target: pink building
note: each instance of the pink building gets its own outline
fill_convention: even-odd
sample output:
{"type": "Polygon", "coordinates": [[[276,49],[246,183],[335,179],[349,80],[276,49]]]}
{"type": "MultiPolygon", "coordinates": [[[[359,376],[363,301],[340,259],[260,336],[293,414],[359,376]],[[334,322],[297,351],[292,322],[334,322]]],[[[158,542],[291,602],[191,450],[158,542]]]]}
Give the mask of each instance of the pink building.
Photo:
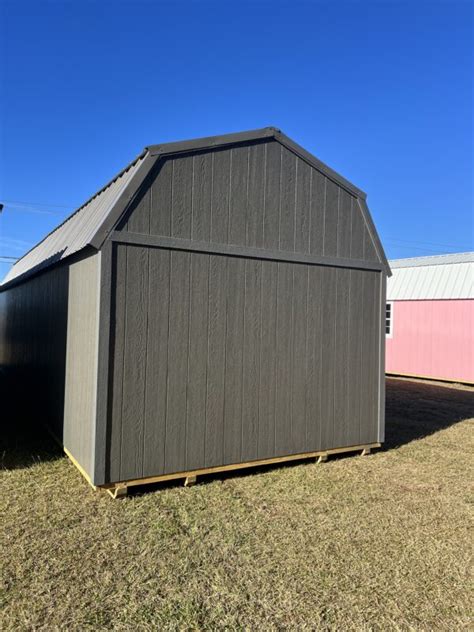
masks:
{"type": "Polygon", "coordinates": [[[387,283],[386,333],[386,374],[406,375],[461,382],[474,383],[474,252],[394,260],[390,261],[393,274],[387,283]]]}

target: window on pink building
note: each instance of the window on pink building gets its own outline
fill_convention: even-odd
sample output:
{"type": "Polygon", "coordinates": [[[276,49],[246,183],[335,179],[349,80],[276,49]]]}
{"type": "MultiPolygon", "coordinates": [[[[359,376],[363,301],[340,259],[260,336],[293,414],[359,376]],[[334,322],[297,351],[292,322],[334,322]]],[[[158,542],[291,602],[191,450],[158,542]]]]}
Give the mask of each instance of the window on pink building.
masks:
{"type": "Polygon", "coordinates": [[[387,337],[391,338],[393,334],[393,304],[392,302],[388,302],[387,304],[386,302],[385,325],[385,329],[386,337],[387,337]]]}

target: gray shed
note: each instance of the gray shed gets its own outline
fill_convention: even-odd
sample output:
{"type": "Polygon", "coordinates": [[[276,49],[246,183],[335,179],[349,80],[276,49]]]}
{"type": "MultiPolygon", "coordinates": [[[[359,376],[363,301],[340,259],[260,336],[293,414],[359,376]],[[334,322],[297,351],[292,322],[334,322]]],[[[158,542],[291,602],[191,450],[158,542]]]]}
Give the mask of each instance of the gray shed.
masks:
{"type": "Polygon", "coordinates": [[[35,417],[45,421],[90,483],[120,495],[129,485],[182,477],[191,481],[198,474],[260,464],[374,447],[384,440],[384,330],[386,278],[390,270],[366,203],[365,194],[273,127],[260,130],[147,147],[141,155],[15,264],[0,287],[0,365],[22,391],[16,395],[33,403],[35,417]]]}

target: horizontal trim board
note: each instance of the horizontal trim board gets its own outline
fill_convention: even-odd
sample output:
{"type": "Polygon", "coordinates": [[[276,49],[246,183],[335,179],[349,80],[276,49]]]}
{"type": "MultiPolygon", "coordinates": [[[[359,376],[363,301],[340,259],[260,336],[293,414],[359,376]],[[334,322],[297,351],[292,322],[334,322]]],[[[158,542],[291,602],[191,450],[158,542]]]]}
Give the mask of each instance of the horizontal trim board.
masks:
{"type": "Polygon", "coordinates": [[[189,239],[147,235],[136,233],[113,231],[109,237],[115,243],[162,248],[231,256],[256,259],[260,259],[298,263],[309,265],[321,265],[333,267],[367,270],[382,272],[384,269],[383,265],[377,262],[331,257],[324,257],[284,251],[273,251],[250,247],[197,241],[189,239]]]}
{"type": "Polygon", "coordinates": [[[425,375],[398,373],[391,373],[387,372],[386,376],[391,378],[395,378],[399,377],[404,378],[411,378],[425,380],[437,381],[444,382],[448,385],[453,384],[465,384],[470,386],[474,386],[474,382],[470,382],[462,379],[452,379],[444,377],[427,376],[425,375]]]}
{"type": "Polygon", "coordinates": [[[195,476],[232,471],[242,469],[288,462],[339,454],[354,452],[370,449],[380,448],[382,443],[372,443],[317,451],[270,458],[252,461],[185,471],[137,479],[119,481],[112,484],[97,487],[97,489],[112,489],[123,486],[135,486],[153,483],[162,482],[195,476]]]}

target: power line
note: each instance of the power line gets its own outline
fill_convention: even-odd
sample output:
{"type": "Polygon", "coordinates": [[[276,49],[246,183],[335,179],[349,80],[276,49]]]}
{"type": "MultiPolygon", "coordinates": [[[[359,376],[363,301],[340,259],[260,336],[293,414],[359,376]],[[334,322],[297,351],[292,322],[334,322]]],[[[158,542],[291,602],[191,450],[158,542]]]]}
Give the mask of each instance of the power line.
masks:
{"type": "Polygon", "coordinates": [[[459,250],[449,253],[445,253],[447,252],[440,253],[439,250],[435,250],[431,248],[413,246],[403,245],[398,245],[396,244],[391,246],[393,249],[393,247],[405,249],[410,250],[414,250],[423,252],[427,252],[431,254],[454,254],[458,252],[459,252],[459,250]]]}
{"type": "Polygon", "coordinates": [[[50,203],[30,202],[18,200],[3,200],[4,204],[16,205],[36,206],[70,209],[74,207],[71,205],[54,204],[50,203]]]}
{"type": "Polygon", "coordinates": [[[49,211],[41,209],[31,207],[31,208],[24,206],[16,205],[5,203],[6,209],[4,206],[3,212],[7,211],[24,212],[32,213],[36,214],[45,215],[64,216],[64,213],[57,212],[53,211],[49,211]]]}
{"type": "Polygon", "coordinates": [[[387,238],[383,240],[386,242],[390,242],[402,244],[406,244],[411,246],[413,244],[420,245],[424,245],[448,248],[467,249],[473,248],[471,244],[470,246],[464,245],[444,244],[433,242],[428,242],[412,241],[395,238],[387,238]]]}

